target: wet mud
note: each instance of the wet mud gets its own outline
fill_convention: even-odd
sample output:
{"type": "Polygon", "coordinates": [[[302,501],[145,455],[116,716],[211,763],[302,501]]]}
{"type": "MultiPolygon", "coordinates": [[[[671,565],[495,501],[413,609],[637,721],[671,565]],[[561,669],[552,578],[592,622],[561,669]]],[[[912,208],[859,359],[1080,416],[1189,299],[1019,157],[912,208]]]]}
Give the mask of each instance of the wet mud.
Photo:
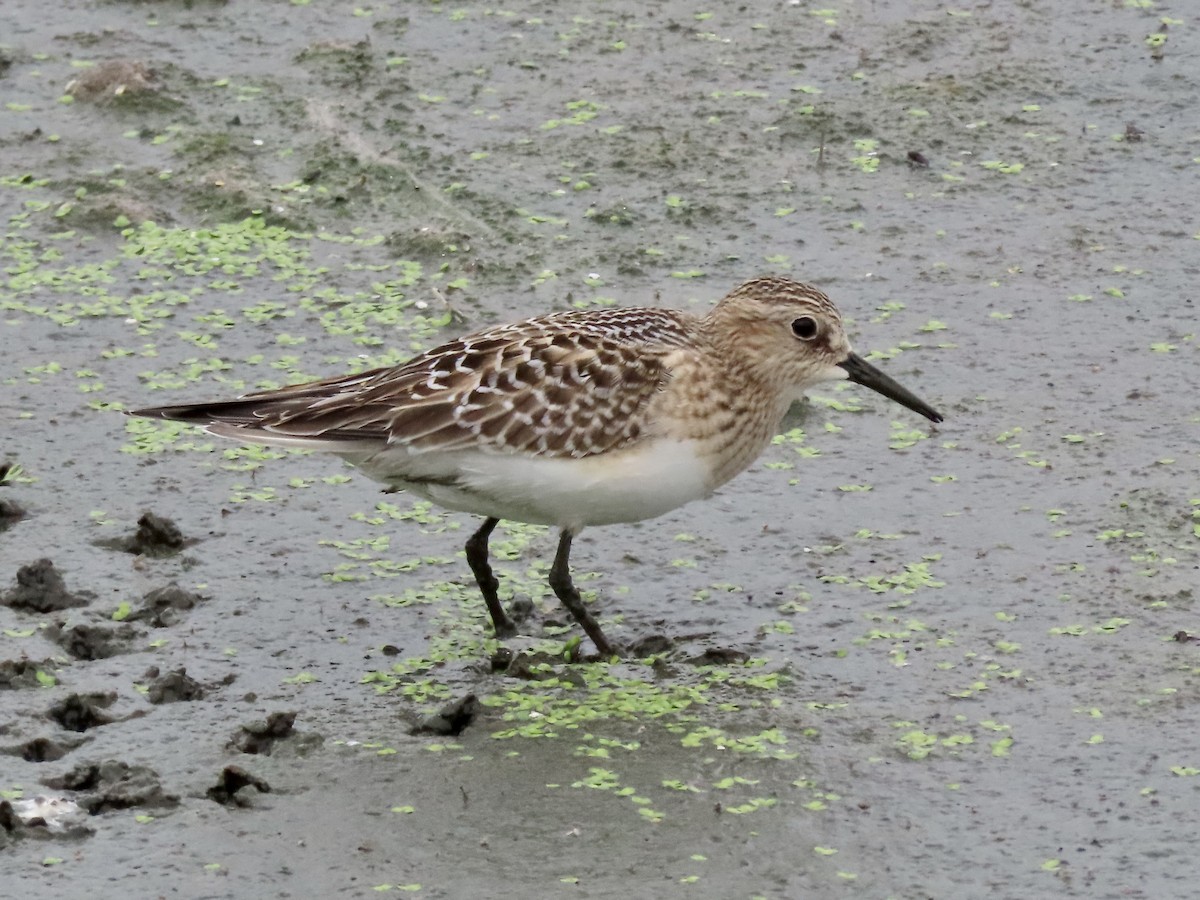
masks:
{"type": "Polygon", "coordinates": [[[1090,2],[947,6],[862,0],[835,7],[654,4],[484,6],[225,3],[6,3],[0,9],[0,780],[0,853],[4,896],[801,897],[1192,898],[1199,822],[1200,344],[1195,290],[1200,186],[1200,32],[1178,4],[1090,2]],[[520,612],[518,638],[496,641],[462,551],[475,522],[375,486],[335,459],[227,444],[179,424],[126,417],[128,408],[214,398],[396,362],[467,330],[547,310],[649,304],[701,311],[742,280],[776,272],[819,284],[847,315],[856,350],[946,414],[938,427],[847,384],[815,389],[762,459],[713,498],[643,524],[585,530],[572,551],[576,582],[608,635],[632,651],[621,661],[596,660],[545,583],[556,537],[544,529],[504,522],[492,540],[503,601],[520,612]]]}

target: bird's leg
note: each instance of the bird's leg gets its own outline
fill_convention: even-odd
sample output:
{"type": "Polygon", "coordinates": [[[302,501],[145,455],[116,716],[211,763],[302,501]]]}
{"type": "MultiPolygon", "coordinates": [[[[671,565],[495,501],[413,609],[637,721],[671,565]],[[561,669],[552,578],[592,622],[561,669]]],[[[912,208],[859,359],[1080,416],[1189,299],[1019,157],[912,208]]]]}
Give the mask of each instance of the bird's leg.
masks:
{"type": "Polygon", "coordinates": [[[607,639],[596,620],[592,617],[584,605],[582,599],[571,578],[569,563],[569,556],[574,533],[567,529],[562,529],[555,559],[549,574],[549,583],[556,595],[581,626],[601,654],[606,657],[617,655],[613,646],[607,639]]]}
{"type": "Polygon", "coordinates": [[[488,558],[488,542],[491,534],[499,522],[498,518],[488,517],[469,539],[465,546],[466,557],[486,604],[492,619],[496,636],[503,639],[517,635],[516,626],[506,613],[498,597],[499,583],[490,566],[488,558]]]}

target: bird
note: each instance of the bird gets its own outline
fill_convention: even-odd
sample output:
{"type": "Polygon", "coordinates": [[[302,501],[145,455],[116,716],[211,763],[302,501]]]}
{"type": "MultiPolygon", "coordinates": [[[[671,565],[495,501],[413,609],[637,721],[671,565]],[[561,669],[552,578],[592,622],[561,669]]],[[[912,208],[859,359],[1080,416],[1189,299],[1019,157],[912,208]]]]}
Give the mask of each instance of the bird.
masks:
{"type": "Polygon", "coordinates": [[[838,309],[822,290],[784,276],[763,276],[742,283],[702,315],[660,307],[618,307],[554,312],[481,330],[439,345],[401,364],[213,401],[135,409],[128,414],[189,422],[216,436],[251,443],[334,453],[392,491],[405,490],[448,509],[484,516],[464,550],[498,638],[512,638],[518,630],[498,597],[499,583],[489,563],[488,540],[501,519],[556,527],[560,532],[548,584],[604,658],[620,655],[574,587],[569,567],[573,540],[584,527],[649,520],[710,494],[749,466],[771,442],[793,402],[818,383],[849,379],[938,424],[941,414],[851,349],[838,309]]]}

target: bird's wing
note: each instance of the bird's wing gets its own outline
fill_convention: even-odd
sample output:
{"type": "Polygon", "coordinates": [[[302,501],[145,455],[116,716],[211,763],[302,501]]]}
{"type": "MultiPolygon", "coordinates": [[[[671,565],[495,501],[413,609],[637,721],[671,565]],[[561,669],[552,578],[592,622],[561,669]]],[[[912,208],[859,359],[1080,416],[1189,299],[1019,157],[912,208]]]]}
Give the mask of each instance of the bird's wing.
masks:
{"type": "Polygon", "coordinates": [[[335,452],[353,445],[394,443],[422,452],[472,448],[550,457],[584,457],[612,450],[637,439],[647,428],[645,413],[652,397],[662,390],[670,376],[667,355],[687,344],[681,314],[655,309],[619,309],[602,312],[555,314],[453,340],[402,365],[251,394],[233,401],[139,410],[135,413],[222,427],[220,433],[253,441],[294,443],[335,452]]]}

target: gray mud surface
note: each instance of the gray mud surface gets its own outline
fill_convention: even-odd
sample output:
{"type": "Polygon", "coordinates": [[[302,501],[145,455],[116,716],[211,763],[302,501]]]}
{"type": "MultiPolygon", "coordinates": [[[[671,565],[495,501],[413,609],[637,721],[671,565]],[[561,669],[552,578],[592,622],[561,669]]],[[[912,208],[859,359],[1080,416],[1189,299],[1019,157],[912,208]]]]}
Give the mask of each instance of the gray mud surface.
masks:
{"type": "Polygon", "coordinates": [[[1200,827],[1200,314],[1200,35],[1192,4],[1135,0],[965,3],[575,4],[4,1],[0,15],[0,733],[0,895],[7,897],[560,897],[1185,898],[1197,896],[1196,834],[1200,827]],[[700,309],[759,273],[786,273],[824,287],[850,319],[856,347],[947,415],[939,428],[846,384],[817,390],[777,445],[716,497],[651,522],[586,531],[573,552],[577,578],[612,639],[645,648],[647,659],[568,665],[569,628],[545,584],[554,535],[508,523],[496,535],[503,597],[534,602],[522,635],[499,654],[460,548],[475,522],[390,494],[331,458],[235,447],[178,425],[121,416],[129,407],[214,397],[396,361],[473,327],[559,308],[651,304],[700,309]]]}

